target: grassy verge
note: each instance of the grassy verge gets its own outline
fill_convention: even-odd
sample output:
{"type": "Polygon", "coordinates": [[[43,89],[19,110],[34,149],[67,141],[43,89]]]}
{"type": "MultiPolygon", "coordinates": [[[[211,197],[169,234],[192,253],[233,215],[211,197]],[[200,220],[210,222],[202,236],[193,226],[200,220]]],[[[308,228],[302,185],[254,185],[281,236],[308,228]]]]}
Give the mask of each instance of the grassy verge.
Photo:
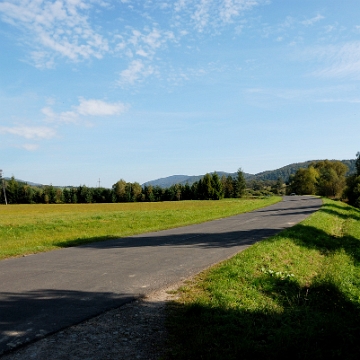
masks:
{"type": "Polygon", "coordinates": [[[245,199],[237,200],[233,199],[218,201],[195,201],[147,203],[105,204],[29,205],[0,206],[0,259],[27,254],[50,250],[63,247],[68,247],[107,239],[116,238],[192,224],[234,215],[270,205],[281,200],[277,197],[260,199],[245,199]]]}
{"type": "Polygon", "coordinates": [[[180,299],[169,306],[169,316],[168,328],[170,333],[169,358],[176,359],[338,359],[360,359],[360,211],[341,203],[324,199],[323,207],[306,220],[274,237],[255,245],[231,259],[201,274],[179,290],[180,299]]]}

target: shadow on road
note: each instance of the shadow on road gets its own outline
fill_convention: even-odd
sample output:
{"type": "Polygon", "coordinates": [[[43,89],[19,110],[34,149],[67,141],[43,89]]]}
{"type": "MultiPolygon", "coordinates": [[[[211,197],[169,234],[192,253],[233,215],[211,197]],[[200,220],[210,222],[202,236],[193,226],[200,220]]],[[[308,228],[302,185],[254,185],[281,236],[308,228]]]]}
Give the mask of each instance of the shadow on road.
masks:
{"type": "MultiPolygon", "coordinates": [[[[151,233],[122,238],[110,236],[68,240],[63,242],[58,242],[53,245],[60,247],[68,247],[81,245],[79,249],[84,248],[95,249],[118,248],[153,246],[196,246],[204,248],[219,247],[230,247],[242,245],[250,245],[255,242],[274,235],[284,228],[273,226],[271,217],[294,216],[300,216],[304,219],[319,209],[320,204],[301,205],[295,209],[278,208],[274,210],[270,208],[266,209],[256,210],[246,214],[241,214],[243,220],[238,220],[238,216],[234,216],[226,219],[219,219],[226,222],[222,230],[215,232],[216,224],[218,220],[192,226],[188,226],[189,230],[184,231],[180,230],[181,234],[171,231],[167,235],[167,230],[163,230],[157,233],[151,233]],[[264,225],[261,223],[256,230],[231,231],[231,227],[237,227],[242,222],[253,221],[257,214],[265,219],[269,219],[268,223],[264,225]],[[200,230],[194,232],[190,232],[193,226],[200,230]],[[251,218],[248,220],[247,216],[251,214],[251,218]],[[210,227],[212,223],[215,227],[210,227]]],[[[312,197],[308,200],[314,200],[312,197]]]]}
{"type": "Polygon", "coordinates": [[[128,295],[115,294],[107,292],[88,292],[61,290],[39,290],[20,293],[1,293],[0,308],[0,355],[4,352],[8,351],[25,343],[40,339],[44,336],[60,330],[72,324],[76,324],[111,309],[119,306],[134,299],[135,298],[128,295]]]}

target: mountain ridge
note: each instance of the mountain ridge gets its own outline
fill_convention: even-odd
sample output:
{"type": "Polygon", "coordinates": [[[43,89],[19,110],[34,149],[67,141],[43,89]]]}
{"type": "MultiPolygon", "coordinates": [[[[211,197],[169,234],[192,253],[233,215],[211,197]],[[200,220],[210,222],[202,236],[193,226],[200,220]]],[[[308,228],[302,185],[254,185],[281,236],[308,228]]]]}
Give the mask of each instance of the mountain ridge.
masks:
{"type": "MultiPolygon", "coordinates": [[[[274,170],[268,170],[255,174],[244,173],[244,177],[246,181],[275,181],[280,178],[285,182],[288,181],[290,176],[296,173],[299,168],[307,168],[310,164],[314,162],[322,161],[324,160],[310,160],[302,162],[290,164],[274,170]]],[[[160,178],[143,183],[142,186],[158,186],[163,188],[167,188],[173,185],[178,184],[185,185],[186,183],[191,186],[194,182],[198,181],[205,175],[172,175],[172,176],[160,178]]],[[[355,172],[355,160],[337,160],[333,159],[329,161],[340,161],[347,165],[349,169],[348,174],[355,172]]],[[[229,175],[235,177],[237,172],[231,173],[220,171],[215,171],[220,177],[229,175]]]]}

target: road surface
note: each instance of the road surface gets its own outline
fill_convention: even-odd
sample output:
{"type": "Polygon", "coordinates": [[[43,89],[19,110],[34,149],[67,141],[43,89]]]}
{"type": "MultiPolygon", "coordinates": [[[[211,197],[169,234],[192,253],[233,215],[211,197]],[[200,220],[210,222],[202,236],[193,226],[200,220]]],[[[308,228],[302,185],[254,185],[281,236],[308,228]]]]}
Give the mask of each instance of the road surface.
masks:
{"type": "Polygon", "coordinates": [[[113,308],[118,307],[135,298],[170,285],[188,277],[245,249],[254,243],[270,236],[301,221],[317,210],[322,204],[320,199],[311,197],[287,196],[282,202],[256,211],[206,223],[96,243],[18,258],[0,261],[0,355],[9,350],[75,324],[113,308]]]}

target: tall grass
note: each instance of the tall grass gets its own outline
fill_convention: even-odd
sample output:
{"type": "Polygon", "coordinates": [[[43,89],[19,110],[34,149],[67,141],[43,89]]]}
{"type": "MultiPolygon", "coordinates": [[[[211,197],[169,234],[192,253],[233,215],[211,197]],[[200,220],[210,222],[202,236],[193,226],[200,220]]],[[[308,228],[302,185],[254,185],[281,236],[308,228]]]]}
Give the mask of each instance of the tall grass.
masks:
{"type": "Polygon", "coordinates": [[[168,328],[170,335],[169,358],[178,359],[360,359],[360,211],[345,204],[325,199],[321,209],[303,222],[265,241],[258,243],[231,259],[201,274],[179,290],[180,299],[169,306],[168,328]]]}
{"type": "Polygon", "coordinates": [[[0,206],[0,259],[13,256],[17,256],[65,247],[74,246],[91,242],[134,235],[142,233],[193,224],[229,216],[249,211],[272,204],[280,200],[281,198],[273,197],[261,199],[233,199],[218,201],[184,201],[180,202],[108,204],[30,205],[22,205],[0,206]]]}

